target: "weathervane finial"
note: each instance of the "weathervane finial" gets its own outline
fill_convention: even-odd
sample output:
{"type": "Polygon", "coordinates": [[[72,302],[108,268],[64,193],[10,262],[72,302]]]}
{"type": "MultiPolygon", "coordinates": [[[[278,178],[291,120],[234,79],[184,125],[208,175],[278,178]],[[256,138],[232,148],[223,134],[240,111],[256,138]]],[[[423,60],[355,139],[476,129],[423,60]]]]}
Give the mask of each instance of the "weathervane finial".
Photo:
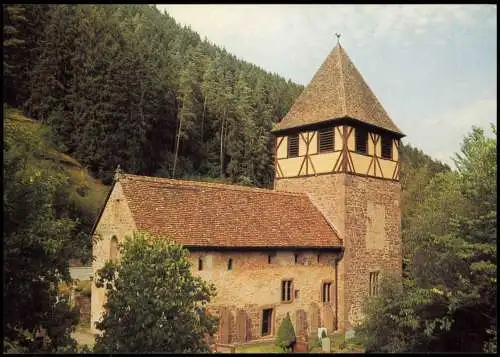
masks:
{"type": "Polygon", "coordinates": [[[339,33],[335,33],[335,34],[337,38],[337,43],[340,47],[340,40],[341,34],[339,33]]]}

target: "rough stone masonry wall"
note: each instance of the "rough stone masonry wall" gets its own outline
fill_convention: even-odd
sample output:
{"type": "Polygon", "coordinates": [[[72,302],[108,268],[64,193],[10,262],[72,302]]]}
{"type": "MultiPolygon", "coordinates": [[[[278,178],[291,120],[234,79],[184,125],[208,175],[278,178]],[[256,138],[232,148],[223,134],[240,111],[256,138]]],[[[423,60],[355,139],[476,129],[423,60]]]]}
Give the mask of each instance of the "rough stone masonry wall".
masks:
{"type": "Polygon", "coordinates": [[[344,260],[345,267],[344,282],[346,309],[345,308],[346,329],[354,325],[362,316],[361,310],[364,297],[368,295],[369,289],[369,277],[371,271],[380,271],[379,283],[383,276],[391,274],[401,278],[402,272],[401,216],[400,209],[400,183],[396,182],[352,175],[347,175],[345,196],[346,200],[345,223],[346,234],[344,260]],[[384,240],[376,244],[370,244],[370,240],[375,239],[380,232],[375,232],[374,223],[383,221],[384,240]],[[368,209],[371,207],[378,207],[378,209],[368,209]]]}
{"type": "Polygon", "coordinates": [[[90,323],[91,317],[91,302],[89,297],[80,294],[75,297],[75,303],[78,307],[80,312],[80,323],[86,325],[90,323]]]}
{"type": "MultiPolygon", "coordinates": [[[[304,252],[299,257],[299,264],[295,264],[293,252],[277,252],[272,264],[268,264],[268,252],[192,252],[191,256],[193,273],[215,283],[218,293],[210,307],[216,311],[222,307],[228,308],[231,324],[229,340],[233,343],[237,341],[236,330],[236,316],[239,310],[244,310],[248,319],[248,340],[261,339],[262,317],[262,310],[266,308],[274,308],[272,327],[275,334],[282,318],[289,312],[294,326],[296,322],[296,311],[301,310],[308,312],[311,301],[322,307],[321,298],[321,283],[325,280],[332,281],[332,286],[336,285],[334,262],[337,253],[322,253],[318,264],[317,252],[304,252]],[[299,289],[299,297],[291,303],[281,303],[281,279],[292,278],[294,282],[293,293],[299,289]],[[199,255],[204,257],[204,271],[197,272],[199,255]],[[229,271],[227,267],[229,257],[233,259],[233,268],[229,271]]],[[[92,285],[91,310],[91,324],[92,332],[97,333],[94,325],[101,317],[105,300],[105,289],[95,287],[95,274],[110,257],[110,242],[114,235],[120,244],[126,235],[131,235],[136,229],[130,210],[123,195],[122,189],[118,181],[109,199],[94,233],[102,238],[93,244],[93,269],[94,281],[92,285]]],[[[331,310],[335,311],[333,295],[330,305],[331,310]]],[[[324,320],[317,323],[324,324],[324,320]]]]}
{"type": "Polygon", "coordinates": [[[400,226],[400,184],[396,182],[374,178],[356,176],[343,173],[316,176],[300,178],[280,179],[275,181],[275,189],[280,191],[303,192],[308,193],[314,203],[333,223],[344,241],[345,252],[338,268],[339,292],[338,306],[340,319],[339,324],[339,329],[347,329],[354,325],[362,317],[361,310],[363,299],[369,294],[369,277],[370,271],[380,271],[379,282],[384,274],[393,273],[400,277],[402,272],[402,260],[400,226]],[[377,224],[384,219],[383,231],[379,233],[377,224]],[[378,238],[383,235],[382,239],[378,238]]]}
{"type": "MultiPolygon", "coordinates": [[[[295,178],[281,179],[275,180],[275,190],[280,191],[307,193],[313,203],[334,226],[339,233],[341,239],[345,239],[345,175],[341,174],[333,174],[331,175],[323,175],[295,178]]],[[[338,316],[344,316],[344,272],[345,266],[343,258],[338,265],[338,316]]],[[[339,329],[344,330],[344,319],[339,317],[339,329]]]]}
{"type": "Polygon", "coordinates": [[[268,263],[268,252],[226,252],[192,251],[189,258],[192,264],[192,270],[195,275],[215,284],[217,291],[217,295],[210,304],[210,310],[214,312],[222,319],[221,310],[226,308],[228,313],[229,335],[224,341],[219,340],[219,343],[227,343],[244,342],[238,340],[236,318],[239,310],[244,310],[248,320],[248,335],[246,341],[262,338],[261,334],[263,309],[273,308],[272,337],[277,333],[281,320],[289,313],[295,329],[297,330],[297,311],[302,310],[308,313],[311,303],[316,304],[321,311],[319,324],[323,325],[329,322],[324,320],[327,314],[323,313],[325,305],[329,305],[329,310],[335,314],[335,263],[338,253],[321,253],[318,261],[318,253],[313,251],[298,252],[298,264],[295,263],[294,252],[290,251],[278,251],[271,264],[268,263]],[[281,282],[284,278],[293,280],[292,303],[281,302],[281,282]],[[327,304],[321,303],[321,289],[323,281],[332,281],[331,303],[327,304]],[[198,271],[198,260],[201,256],[203,263],[203,271],[198,271]],[[232,269],[228,270],[228,259],[232,259],[232,269]],[[299,298],[294,298],[297,290],[299,298]]]}
{"type": "Polygon", "coordinates": [[[112,236],[116,236],[119,244],[123,242],[123,239],[127,236],[132,235],[136,228],[132,215],[124,197],[120,183],[117,182],[108,200],[94,233],[102,238],[93,244],[93,257],[95,258],[92,263],[92,272],[93,276],[91,300],[91,331],[95,333],[99,332],[94,325],[101,317],[104,310],[103,306],[105,302],[105,288],[96,288],[95,283],[97,276],[97,270],[103,267],[106,261],[110,259],[110,244],[112,236]]]}

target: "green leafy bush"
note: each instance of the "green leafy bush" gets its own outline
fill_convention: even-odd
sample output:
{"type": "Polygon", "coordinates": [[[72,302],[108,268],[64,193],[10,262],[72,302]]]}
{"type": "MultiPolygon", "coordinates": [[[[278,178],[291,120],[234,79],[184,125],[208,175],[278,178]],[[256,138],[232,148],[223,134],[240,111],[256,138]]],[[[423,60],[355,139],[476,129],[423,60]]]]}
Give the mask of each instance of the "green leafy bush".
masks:
{"type": "Polygon", "coordinates": [[[277,339],[277,346],[285,352],[290,351],[292,343],[296,342],[296,337],[292,323],[288,312],[286,316],[282,322],[279,329],[277,339]]]}
{"type": "Polygon", "coordinates": [[[311,334],[308,339],[308,345],[309,351],[311,351],[316,348],[321,347],[321,341],[318,337],[317,334],[311,334]]]}

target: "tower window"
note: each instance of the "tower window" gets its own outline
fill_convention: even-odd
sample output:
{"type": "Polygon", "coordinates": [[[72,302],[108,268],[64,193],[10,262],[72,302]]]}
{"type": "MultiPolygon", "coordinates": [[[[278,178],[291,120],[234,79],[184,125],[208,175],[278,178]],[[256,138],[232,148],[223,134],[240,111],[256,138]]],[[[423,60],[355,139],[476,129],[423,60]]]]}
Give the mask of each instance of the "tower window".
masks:
{"type": "Polygon", "coordinates": [[[281,286],[281,301],[284,302],[288,302],[292,301],[292,280],[283,280],[281,286]]]}
{"type": "Polygon", "coordinates": [[[327,303],[331,301],[331,287],[332,283],[330,282],[326,282],[322,284],[322,302],[323,302],[327,303]]]}
{"type": "Polygon", "coordinates": [[[377,271],[373,272],[370,272],[369,294],[371,296],[378,296],[378,284],[379,272],[377,271]]]}
{"type": "Polygon", "coordinates": [[[230,258],[228,261],[228,270],[232,270],[232,266],[233,260],[230,258]]]}
{"type": "Polygon", "coordinates": [[[198,260],[198,270],[201,271],[203,270],[203,259],[200,257],[198,260]]]}
{"type": "Polygon", "coordinates": [[[392,150],[393,152],[392,138],[389,136],[387,136],[383,135],[381,141],[381,150],[382,158],[388,159],[392,160],[392,150]]]}
{"type": "Polygon", "coordinates": [[[327,127],[329,128],[324,128],[319,130],[318,137],[318,150],[320,153],[323,152],[329,152],[334,150],[334,128],[332,127],[327,127]]]}
{"type": "Polygon", "coordinates": [[[288,157],[297,157],[299,153],[299,134],[296,134],[288,136],[288,142],[287,140],[288,147],[287,145],[288,153],[288,157]]]}
{"type": "Polygon", "coordinates": [[[361,153],[367,154],[368,138],[368,132],[367,131],[360,128],[356,128],[355,131],[355,151],[361,153]]]}

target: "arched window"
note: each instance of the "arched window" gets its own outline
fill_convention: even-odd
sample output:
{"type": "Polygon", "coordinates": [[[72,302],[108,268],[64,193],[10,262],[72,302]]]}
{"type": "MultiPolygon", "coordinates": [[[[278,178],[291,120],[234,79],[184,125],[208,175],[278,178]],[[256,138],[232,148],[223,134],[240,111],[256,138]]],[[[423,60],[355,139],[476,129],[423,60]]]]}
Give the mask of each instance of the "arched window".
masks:
{"type": "Polygon", "coordinates": [[[112,262],[116,262],[118,257],[118,241],[116,236],[114,236],[111,238],[110,247],[110,259],[112,262]]]}

